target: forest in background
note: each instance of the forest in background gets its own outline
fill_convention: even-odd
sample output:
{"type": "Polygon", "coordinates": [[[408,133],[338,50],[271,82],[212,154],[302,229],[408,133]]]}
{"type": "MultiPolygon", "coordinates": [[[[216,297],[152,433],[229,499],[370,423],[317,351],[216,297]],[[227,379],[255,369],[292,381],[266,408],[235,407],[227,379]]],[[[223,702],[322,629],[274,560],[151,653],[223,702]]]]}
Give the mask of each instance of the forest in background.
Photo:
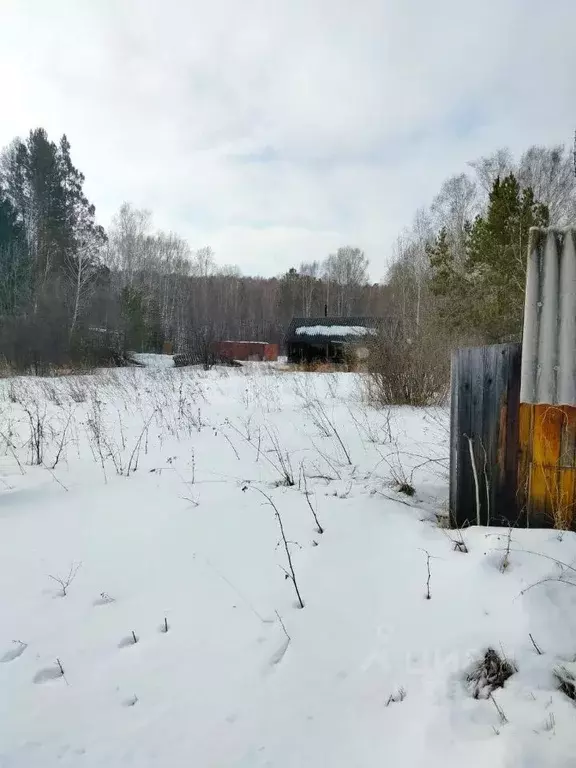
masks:
{"type": "Polygon", "coordinates": [[[84,176],[72,163],[70,144],[65,135],[55,144],[42,129],[35,129],[24,139],[16,139],[3,152],[0,161],[0,356],[11,369],[39,371],[53,365],[92,365],[119,358],[125,350],[159,351],[164,341],[172,341],[174,349],[204,361],[214,339],[243,339],[280,342],[291,317],[323,315],[326,305],[330,315],[371,315],[387,319],[388,339],[381,340],[386,360],[438,378],[438,359],[447,360],[449,349],[456,344],[505,341],[520,338],[528,230],[530,226],[576,222],[576,182],[571,154],[563,147],[531,147],[517,161],[504,149],[470,164],[468,172],[446,179],[430,208],[417,211],[413,225],[399,236],[392,254],[377,254],[377,264],[390,265],[383,283],[370,283],[367,257],[358,247],[346,246],[315,261],[303,261],[276,278],[243,276],[237,266],[220,266],[209,245],[195,250],[180,235],[155,230],[151,213],[124,202],[107,230],[98,224],[95,209],[84,193],[84,176]]]}
{"type": "Polygon", "coordinates": [[[84,175],[72,164],[69,141],[64,135],[58,144],[51,141],[43,129],[36,129],[24,140],[16,139],[3,153],[0,162],[0,356],[17,371],[49,364],[94,363],[124,350],[159,351],[164,341],[172,342],[175,350],[204,359],[213,339],[243,339],[280,342],[293,315],[324,315],[325,304],[332,315],[366,314],[380,316],[387,311],[386,286],[368,282],[368,260],[359,248],[345,246],[323,260],[303,264],[278,277],[243,276],[237,266],[219,266],[209,245],[194,251],[180,235],[154,230],[151,212],[123,204],[106,232],[97,222],[95,209],[83,193],[84,175]]]}

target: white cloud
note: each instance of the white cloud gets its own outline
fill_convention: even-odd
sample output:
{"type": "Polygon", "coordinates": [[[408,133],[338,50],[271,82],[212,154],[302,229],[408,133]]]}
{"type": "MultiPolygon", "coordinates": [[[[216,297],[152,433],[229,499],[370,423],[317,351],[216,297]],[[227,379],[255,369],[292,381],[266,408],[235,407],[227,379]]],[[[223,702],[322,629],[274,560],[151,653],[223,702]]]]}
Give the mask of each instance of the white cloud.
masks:
{"type": "Polygon", "coordinates": [[[367,250],[375,277],[381,275],[394,238],[420,205],[428,203],[445,176],[463,169],[467,161],[504,144],[519,152],[529,144],[569,141],[572,131],[576,53],[572,40],[576,9],[571,0],[556,0],[546,7],[534,0],[489,0],[473,6],[460,0],[264,0],[213,0],[209,3],[168,0],[0,0],[0,64],[3,81],[0,145],[40,124],[54,137],[66,131],[72,144],[73,159],[87,177],[86,188],[105,224],[124,199],[153,210],[157,225],[186,235],[194,248],[210,242],[221,262],[238,263],[245,272],[277,273],[304,259],[321,258],[341,244],[354,243],[367,250]]]}

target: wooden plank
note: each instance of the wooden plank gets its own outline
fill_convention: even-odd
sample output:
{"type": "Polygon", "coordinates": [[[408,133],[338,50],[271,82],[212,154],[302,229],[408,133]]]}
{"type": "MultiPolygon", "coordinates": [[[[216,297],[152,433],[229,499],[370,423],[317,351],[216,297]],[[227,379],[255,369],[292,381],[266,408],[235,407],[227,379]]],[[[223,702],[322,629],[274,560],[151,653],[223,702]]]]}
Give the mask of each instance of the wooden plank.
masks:
{"type": "Polygon", "coordinates": [[[459,412],[460,408],[459,389],[460,368],[459,365],[461,356],[459,350],[454,350],[451,356],[451,394],[450,433],[450,455],[449,478],[449,506],[450,522],[453,527],[458,527],[458,511],[459,507],[458,500],[459,453],[459,412]]]}
{"type": "Polygon", "coordinates": [[[518,438],[518,409],[520,378],[520,345],[513,344],[457,350],[452,359],[452,382],[450,497],[451,520],[454,525],[475,524],[479,518],[481,524],[502,524],[503,520],[517,517],[516,489],[518,438]],[[470,452],[470,440],[473,448],[473,461],[470,452]],[[478,509],[477,494],[481,498],[478,509]]]}
{"type": "Polygon", "coordinates": [[[518,525],[525,525],[527,517],[518,502],[517,490],[518,486],[519,434],[519,421],[522,349],[520,344],[512,344],[507,346],[507,353],[506,387],[501,406],[501,419],[504,424],[505,440],[505,453],[503,459],[502,481],[499,490],[499,495],[496,502],[499,509],[509,509],[511,518],[518,525]]]}
{"type": "Polygon", "coordinates": [[[482,522],[487,525],[491,524],[497,514],[495,503],[498,488],[501,481],[498,463],[498,454],[500,419],[499,418],[500,394],[505,388],[505,375],[507,359],[496,346],[483,347],[484,366],[482,387],[483,395],[481,447],[483,481],[485,493],[485,503],[483,507],[482,522]]]}
{"type": "Polygon", "coordinates": [[[460,380],[459,393],[460,405],[458,413],[458,450],[459,454],[458,461],[459,466],[458,483],[458,523],[459,527],[470,524],[474,524],[476,519],[476,496],[474,479],[471,469],[471,463],[469,447],[469,439],[472,435],[472,355],[470,349],[461,350],[460,367],[460,380]]]}
{"type": "Polygon", "coordinates": [[[452,362],[452,377],[451,384],[452,396],[451,419],[451,473],[450,510],[452,522],[456,527],[461,527],[471,522],[471,509],[474,503],[474,493],[471,485],[469,468],[470,464],[467,437],[471,427],[470,418],[470,351],[466,349],[461,349],[454,352],[452,362]]]}

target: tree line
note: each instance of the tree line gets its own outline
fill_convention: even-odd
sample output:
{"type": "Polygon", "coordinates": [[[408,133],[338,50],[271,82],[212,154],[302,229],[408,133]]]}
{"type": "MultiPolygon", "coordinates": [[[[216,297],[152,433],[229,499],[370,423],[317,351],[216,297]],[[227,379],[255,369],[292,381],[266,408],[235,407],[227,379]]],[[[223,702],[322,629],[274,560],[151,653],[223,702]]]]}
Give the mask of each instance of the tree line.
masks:
{"type": "Polygon", "coordinates": [[[306,262],[275,278],[243,276],[237,266],[219,266],[210,247],[195,250],[177,234],[154,230],[151,213],[124,202],[107,231],[97,223],[95,207],[84,195],[84,176],[72,163],[70,143],[65,135],[55,144],[41,128],[31,131],[26,140],[16,138],[0,157],[0,358],[18,370],[83,362],[91,364],[119,358],[128,350],[159,352],[167,341],[178,351],[205,358],[215,339],[281,341],[292,316],[383,314],[386,310],[387,287],[368,281],[368,260],[360,249],[346,245],[322,261],[306,262]]]}
{"type": "Polygon", "coordinates": [[[432,329],[462,342],[494,343],[519,339],[521,334],[527,257],[528,232],[531,226],[563,226],[576,223],[576,181],[572,153],[563,146],[544,147],[532,146],[516,162],[508,150],[502,149],[469,164],[469,172],[453,176],[446,180],[429,208],[417,211],[412,225],[399,236],[386,280],[397,317],[401,317],[407,335],[416,338],[432,329]]]}
{"type": "Polygon", "coordinates": [[[384,283],[371,283],[368,274],[368,260],[360,248],[345,246],[320,261],[305,261],[274,278],[243,276],[236,266],[219,266],[210,246],[193,250],[183,237],[154,229],[151,213],[124,203],[106,230],[97,223],[95,207],[84,194],[84,176],[72,163],[70,143],[64,135],[56,144],[42,128],[31,131],[26,139],[15,139],[0,156],[0,357],[18,370],[83,362],[90,364],[121,358],[127,350],[160,351],[165,341],[194,357],[205,358],[215,339],[281,341],[292,316],[367,315],[388,318],[389,347],[380,358],[410,364],[419,376],[429,366],[447,365],[449,348],[457,344],[495,342],[519,339],[521,333],[528,230],[532,225],[563,225],[576,222],[576,181],[571,154],[565,147],[530,147],[517,162],[506,149],[470,163],[468,171],[445,180],[429,208],[418,210],[412,225],[398,237],[384,283]]]}

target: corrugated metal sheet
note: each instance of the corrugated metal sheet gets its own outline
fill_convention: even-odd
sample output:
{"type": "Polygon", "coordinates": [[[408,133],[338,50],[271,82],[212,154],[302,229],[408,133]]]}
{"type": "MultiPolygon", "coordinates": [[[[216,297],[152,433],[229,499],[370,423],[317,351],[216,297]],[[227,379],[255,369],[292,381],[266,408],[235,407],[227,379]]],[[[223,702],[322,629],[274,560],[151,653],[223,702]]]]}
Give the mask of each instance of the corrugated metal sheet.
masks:
{"type": "Polygon", "coordinates": [[[522,352],[521,401],[527,403],[576,405],[576,229],[532,228],[530,232],[522,352]]]}

